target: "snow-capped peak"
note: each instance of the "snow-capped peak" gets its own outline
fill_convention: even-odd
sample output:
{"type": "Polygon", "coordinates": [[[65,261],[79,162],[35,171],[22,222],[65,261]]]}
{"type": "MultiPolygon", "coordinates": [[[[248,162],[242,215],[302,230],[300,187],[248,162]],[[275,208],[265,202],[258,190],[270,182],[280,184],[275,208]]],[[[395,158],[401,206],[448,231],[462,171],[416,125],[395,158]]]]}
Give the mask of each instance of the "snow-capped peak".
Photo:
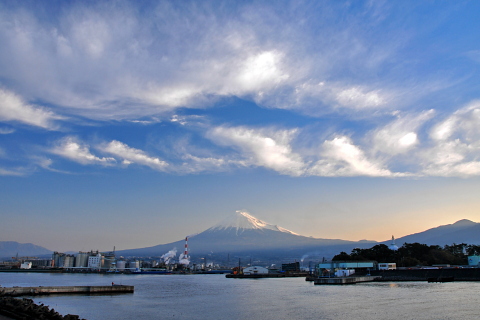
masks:
{"type": "Polygon", "coordinates": [[[244,211],[237,211],[234,215],[228,217],[219,223],[210,228],[210,230],[217,230],[236,229],[236,232],[251,229],[258,229],[256,230],[267,229],[297,235],[299,235],[291,231],[276,225],[269,224],[255,217],[244,211]]]}

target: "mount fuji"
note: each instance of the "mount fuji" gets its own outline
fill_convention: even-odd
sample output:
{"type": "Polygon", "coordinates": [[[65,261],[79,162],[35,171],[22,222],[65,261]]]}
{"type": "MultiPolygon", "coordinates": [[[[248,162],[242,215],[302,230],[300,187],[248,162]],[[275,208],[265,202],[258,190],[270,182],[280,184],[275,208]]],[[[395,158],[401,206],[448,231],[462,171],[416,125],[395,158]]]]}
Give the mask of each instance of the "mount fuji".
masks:
{"type": "MultiPolygon", "coordinates": [[[[263,221],[243,211],[238,211],[219,223],[204,231],[188,237],[189,253],[193,260],[207,256],[217,260],[224,260],[228,258],[243,258],[247,257],[269,261],[288,261],[299,260],[303,257],[314,255],[316,259],[325,257],[329,258],[341,251],[350,251],[356,247],[370,247],[378,242],[372,241],[362,241],[356,242],[337,239],[322,239],[303,236],[284,228],[263,221]]],[[[184,240],[146,248],[118,251],[117,253],[124,256],[159,256],[173,248],[181,249],[184,245],[184,240]]]]}

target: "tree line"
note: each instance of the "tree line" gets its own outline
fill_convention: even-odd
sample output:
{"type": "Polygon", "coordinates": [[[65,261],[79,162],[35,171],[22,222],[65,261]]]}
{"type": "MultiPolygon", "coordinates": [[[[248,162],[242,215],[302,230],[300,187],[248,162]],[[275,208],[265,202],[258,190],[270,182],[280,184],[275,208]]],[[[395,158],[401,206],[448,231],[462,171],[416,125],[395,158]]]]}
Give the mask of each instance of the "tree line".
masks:
{"type": "Polygon", "coordinates": [[[457,265],[468,265],[468,256],[476,255],[480,255],[480,245],[459,244],[445,245],[446,246],[419,244],[421,243],[406,243],[397,250],[391,250],[386,244],[379,244],[367,249],[354,248],[350,254],[342,252],[334,256],[332,260],[337,261],[351,260],[358,261],[373,260],[379,262],[383,262],[396,263],[398,267],[427,266],[444,264],[457,265]]]}

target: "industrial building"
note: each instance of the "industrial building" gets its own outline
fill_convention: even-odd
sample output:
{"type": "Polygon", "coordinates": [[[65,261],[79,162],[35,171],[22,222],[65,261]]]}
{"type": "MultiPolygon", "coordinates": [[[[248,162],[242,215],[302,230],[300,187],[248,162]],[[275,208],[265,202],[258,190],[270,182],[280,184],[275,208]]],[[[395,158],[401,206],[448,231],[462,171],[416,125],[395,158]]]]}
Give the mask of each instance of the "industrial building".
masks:
{"type": "Polygon", "coordinates": [[[266,274],[270,273],[269,272],[267,268],[258,266],[251,266],[243,269],[243,274],[246,275],[266,274]]]}
{"type": "Polygon", "coordinates": [[[396,263],[378,263],[378,270],[396,270],[396,263]]]}
{"type": "Polygon", "coordinates": [[[316,269],[319,276],[342,276],[351,275],[355,273],[359,273],[368,274],[372,270],[377,268],[377,261],[329,261],[327,262],[323,262],[318,264],[316,269]]]}
{"type": "Polygon", "coordinates": [[[294,262],[292,263],[282,264],[282,269],[280,269],[284,272],[300,272],[300,263],[298,262],[294,262]]]}
{"type": "Polygon", "coordinates": [[[472,256],[468,256],[468,265],[471,266],[475,266],[480,267],[480,256],[476,255],[472,256]]]}

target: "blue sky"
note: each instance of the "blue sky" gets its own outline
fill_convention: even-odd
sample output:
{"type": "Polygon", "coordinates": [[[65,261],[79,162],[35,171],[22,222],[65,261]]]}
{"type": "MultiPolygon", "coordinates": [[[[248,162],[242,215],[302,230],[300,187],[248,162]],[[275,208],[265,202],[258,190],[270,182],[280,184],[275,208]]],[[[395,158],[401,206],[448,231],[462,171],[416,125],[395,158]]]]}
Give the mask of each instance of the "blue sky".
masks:
{"type": "Polygon", "coordinates": [[[478,1],[275,1],[39,1],[0,1],[0,210],[1,220],[0,241],[32,242],[54,250],[80,250],[142,247],[173,241],[205,229],[237,210],[245,210],[257,217],[308,236],[327,238],[386,240],[465,218],[479,222],[480,128],[480,23],[476,16],[480,9],[478,1]]]}

